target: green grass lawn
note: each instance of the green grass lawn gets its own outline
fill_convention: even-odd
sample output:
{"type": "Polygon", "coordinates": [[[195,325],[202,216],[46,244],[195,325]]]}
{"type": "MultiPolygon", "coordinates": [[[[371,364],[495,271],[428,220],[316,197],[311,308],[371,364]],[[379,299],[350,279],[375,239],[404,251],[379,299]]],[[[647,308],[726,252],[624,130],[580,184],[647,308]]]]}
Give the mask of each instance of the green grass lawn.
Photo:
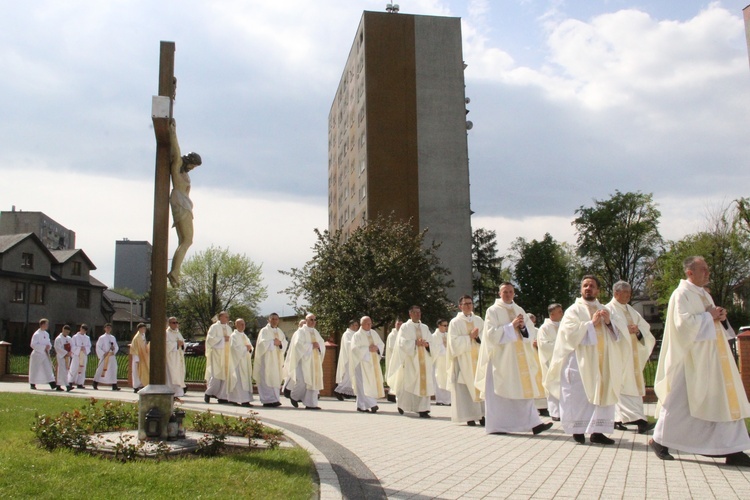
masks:
{"type": "Polygon", "coordinates": [[[123,463],[66,450],[46,451],[39,447],[30,428],[34,420],[35,412],[54,415],[82,407],[86,403],[80,399],[40,395],[0,393],[0,489],[4,498],[228,498],[248,498],[309,499],[314,491],[313,465],[307,452],[299,448],[235,453],[218,458],[174,458],[159,462],[145,460],[123,463]]]}

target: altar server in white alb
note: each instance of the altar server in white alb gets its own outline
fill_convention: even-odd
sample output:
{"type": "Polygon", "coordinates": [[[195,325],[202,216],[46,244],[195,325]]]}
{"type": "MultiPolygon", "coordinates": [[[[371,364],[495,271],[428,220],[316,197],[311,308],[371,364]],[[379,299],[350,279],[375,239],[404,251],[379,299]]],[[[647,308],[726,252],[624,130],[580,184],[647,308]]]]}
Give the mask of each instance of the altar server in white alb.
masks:
{"type": "Polygon", "coordinates": [[[435,348],[435,352],[432,353],[433,357],[433,382],[435,389],[435,401],[437,406],[451,406],[451,394],[448,383],[448,367],[449,363],[448,356],[448,340],[447,336],[448,326],[448,321],[441,318],[436,323],[437,328],[432,334],[432,344],[435,348]]]}
{"type": "Polygon", "coordinates": [[[360,319],[361,328],[353,335],[351,342],[351,351],[350,364],[352,373],[351,377],[356,396],[357,411],[375,413],[379,410],[377,399],[385,397],[383,378],[380,363],[385,347],[382,340],[376,331],[372,330],[372,319],[366,316],[360,319]]]}
{"type": "Polygon", "coordinates": [[[131,372],[133,389],[136,394],[141,389],[149,384],[150,369],[149,358],[149,345],[146,339],[146,334],[147,326],[143,323],[139,323],[135,334],[131,342],[130,349],[130,354],[132,362],[131,367],[131,372]]]}
{"type": "Polygon", "coordinates": [[[99,362],[94,378],[93,387],[96,390],[99,384],[104,384],[111,385],[113,391],[119,391],[120,389],[117,384],[117,368],[116,353],[120,350],[116,339],[111,333],[112,327],[110,323],[106,323],[104,327],[104,334],[99,337],[96,344],[96,352],[99,362]]]}
{"type": "Polygon", "coordinates": [[[185,394],[186,390],[185,376],[186,372],[184,356],[185,339],[179,330],[179,322],[175,316],[168,319],[168,327],[166,331],[166,340],[165,344],[166,356],[166,384],[173,390],[175,399],[181,397],[185,394]]]}
{"type": "MultiPolygon", "coordinates": [[[[548,312],[549,316],[540,327],[537,332],[536,345],[543,380],[545,378],[551,361],[558,330],[564,312],[561,304],[555,303],[548,306],[548,312]]],[[[545,389],[547,404],[547,410],[549,415],[553,421],[560,421],[559,400],[545,389]]]]}
{"type": "Polygon", "coordinates": [[[72,360],[68,376],[68,380],[69,384],[81,389],[85,389],[86,370],[88,358],[92,346],[91,341],[87,333],[89,328],[86,324],[81,324],[79,331],[71,338],[71,348],[72,360]]]}
{"type": "Polygon", "coordinates": [[[475,426],[477,422],[481,425],[485,425],[485,405],[480,396],[480,392],[474,385],[484,322],[481,318],[473,313],[473,298],[469,295],[464,295],[459,300],[460,312],[450,322],[447,335],[448,339],[447,349],[449,362],[447,371],[452,403],[451,418],[452,422],[465,422],[470,426],[475,426]]]}
{"type": "Polygon", "coordinates": [[[750,468],[750,457],[743,452],[750,449],[750,441],[744,419],[750,418],[750,405],[727,341],[726,309],[715,306],[712,298],[702,287],[708,283],[710,275],[708,265],[702,257],[694,256],[684,260],[683,266],[687,279],[682,280],[670,298],[654,388],[661,407],[657,406],[658,420],[650,445],[661,460],[673,460],[669,447],[685,452],[726,458],[726,464],[750,468]]]}
{"type": "Polygon", "coordinates": [[[339,346],[339,355],[337,363],[336,380],[336,386],[334,390],[335,395],[339,401],[343,401],[347,396],[352,398],[355,394],[352,385],[352,381],[350,375],[350,343],[353,336],[360,327],[358,320],[351,320],[347,330],[342,334],[339,346]]]}
{"type": "Polygon", "coordinates": [[[551,362],[544,383],[547,390],[560,401],[560,416],[564,432],[573,435],[575,441],[581,444],[585,443],[585,434],[590,434],[591,443],[610,445],[615,442],[605,435],[614,432],[614,415],[623,381],[624,357],[620,343],[623,339],[615,324],[611,322],[610,313],[597,299],[599,292],[599,281],[594,275],[585,275],[581,283],[581,295],[565,312],[560,325],[551,362]]]}
{"type": "Polygon", "coordinates": [[[398,333],[392,359],[389,366],[388,383],[391,389],[395,391],[397,399],[397,411],[403,415],[405,411],[418,413],[420,418],[430,418],[430,400],[434,393],[432,352],[434,352],[432,335],[428,327],[421,322],[421,307],[414,305],[409,310],[410,320],[402,325],[398,333]]]}
{"type": "Polygon", "coordinates": [[[57,362],[56,377],[57,391],[62,391],[64,386],[69,393],[74,387],[68,381],[68,374],[72,360],[72,350],[70,332],[70,326],[64,325],[59,335],[55,338],[54,345],[57,362]]]}
{"type": "Polygon", "coordinates": [[[284,389],[285,393],[294,407],[299,407],[299,402],[303,403],[306,409],[315,410],[321,409],[318,405],[318,392],[324,388],[322,363],[325,355],[325,344],[319,332],[315,329],[316,319],[315,315],[311,313],[305,317],[305,325],[297,330],[292,337],[287,355],[286,363],[288,371],[288,376],[284,389]]]}
{"type": "Polygon", "coordinates": [[[514,302],[514,288],[511,283],[505,282],[500,285],[499,292],[500,298],[488,309],[486,314],[475,383],[485,401],[486,430],[487,434],[514,432],[532,432],[536,435],[552,427],[552,423],[543,423],[536,408],[534,399],[544,396],[542,379],[536,353],[533,348],[532,343],[536,335],[536,329],[524,310],[514,302]]]}
{"type": "Polygon", "coordinates": [[[231,352],[231,357],[230,376],[228,384],[228,401],[238,405],[250,407],[254,398],[253,394],[252,375],[253,371],[252,364],[252,352],[253,348],[251,343],[244,331],[246,327],[246,322],[241,318],[237,318],[234,323],[235,328],[230,338],[231,352]]]}
{"type": "MultiPolygon", "coordinates": [[[[400,318],[396,318],[394,327],[386,338],[384,377],[386,380],[389,372],[390,361],[393,356],[394,349],[398,332],[403,322],[400,318]]],[[[389,402],[396,402],[395,391],[390,388],[386,397],[389,402]]]]}
{"type": "Polygon", "coordinates": [[[280,390],[283,379],[284,354],[288,344],[285,333],[278,327],[280,319],[277,313],[272,313],[268,318],[268,324],[259,332],[254,353],[253,376],[257,385],[259,398],[264,407],[276,407],[281,406],[280,395],[280,390]]]}
{"type": "Polygon", "coordinates": [[[218,320],[212,324],[207,333],[205,345],[205,354],[207,361],[205,377],[207,386],[204,396],[204,402],[209,403],[211,397],[216,398],[220,404],[228,403],[227,384],[230,375],[231,353],[230,337],[232,330],[228,324],[229,314],[225,311],[218,313],[218,320]]]}
{"type": "Polygon", "coordinates": [[[52,345],[47,331],[48,323],[48,319],[41,319],[39,322],[39,328],[32,336],[30,344],[32,351],[29,361],[29,381],[31,389],[36,389],[36,384],[49,384],[52,389],[56,389],[55,378],[50,357],[50,353],[52,345]]]}
{"type": "Polygon", "coordinates": [[[631,285],[624,281],[618,281],[613,286],[613,299],[605,306],[609,309],[611,319],[623,335],[622,347],[625,361],[623,386],[620,393],[620,397],[615,410],[615,427],[621,430],[627,430],[626,425],[637,425],[637,433],[644,434],[653,429],[655,424],[649,423],[644,410],[643,401],[645,394],[645,386],[643,371],[655,344],[655,339],[650,330],[650,326],[636,310],[629,304],[632,293],[631,285]]]}

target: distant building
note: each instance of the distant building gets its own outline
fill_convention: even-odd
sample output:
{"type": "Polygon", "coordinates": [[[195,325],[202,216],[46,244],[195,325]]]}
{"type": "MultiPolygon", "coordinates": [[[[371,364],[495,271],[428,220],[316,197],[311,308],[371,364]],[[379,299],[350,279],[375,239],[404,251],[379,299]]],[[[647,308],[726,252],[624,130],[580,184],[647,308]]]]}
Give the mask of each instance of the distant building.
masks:
{"type": "Polygon", "coordinates": [[[135,333],[135,328],[138,323],[149,323],[146,314],[146,302],[142,300],[133,299],[113,291],[114,290],[104,290],[104,297],[112,304],[114,311],[111,321],[113,326],[113,335],[119,339],[125,339],[129,340],[135,333]]]}
{"type": "Polygon", "coordinates": [[[147,241],[131,241],[126,239],[116,241],[115,256],[114,283],[114,288],[119,289],[129,289],[139,295],[143,295],[150,290],[151,280],[151,265],[152,245],[147,241]]]}
{"type": "Polygon", "coordinates": [[[89,274],[97,268],[81,249],[61,250],[49,250],[35,233],[0,235],[0,340],[10,341],[14,353],[30,353],[29,343],[32,333],[37,329],[39,318],[47,318],[50,322],[49,332],[52,337],[56,336],[66,323],[76,330],[81,323],[89,324],[92,340],[102,333],[104,323],[111,321],[115,308],[102,294],[107,287],[89,274]]]}
{"type": "Polygon", "coordinates": [[[41,212],[32,212],[16,211],[14,205],[11,211],[4,211],[0,212],[0,235],[9,235],[27,233],[34,233],[41,241],[44,246],[51,250],[63,250],[75,248],[75,232],[66,228],[41,212]]]}
{"type": "Polygon", "coordinates": [[[454,281],[454,288],[448,291],[449,298],[454,299],[472,290],[470,205],[465,85],[460,18],[456,18],[372,12],[363,12],[329,115],[328,130],[328,198],[329,230],[349,234],[369,218],[394,213],[400,220],[411,220],[416,231],[428,228],[428,239],[442,243],[438,255],[454,281]]]}

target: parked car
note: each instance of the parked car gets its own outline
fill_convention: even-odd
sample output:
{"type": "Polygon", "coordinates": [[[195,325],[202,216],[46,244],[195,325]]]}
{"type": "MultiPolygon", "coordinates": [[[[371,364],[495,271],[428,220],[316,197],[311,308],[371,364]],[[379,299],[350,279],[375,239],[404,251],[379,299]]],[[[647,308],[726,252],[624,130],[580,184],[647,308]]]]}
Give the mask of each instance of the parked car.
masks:
{"type": "Polygon", "coordinates": [[[186,341],[185,346],[185,355],[201,356],[205,355],[205,339],[200,341],[186,341]]]}

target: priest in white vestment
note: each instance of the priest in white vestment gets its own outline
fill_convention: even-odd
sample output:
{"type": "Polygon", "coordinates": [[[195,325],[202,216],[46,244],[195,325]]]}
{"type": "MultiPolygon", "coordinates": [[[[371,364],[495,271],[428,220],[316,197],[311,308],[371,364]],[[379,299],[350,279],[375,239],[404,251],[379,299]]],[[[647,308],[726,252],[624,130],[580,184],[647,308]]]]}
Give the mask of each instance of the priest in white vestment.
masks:
{"type": "Polygon", "coordinates": [[[597,299],[599,292],[599,281],[594,275],[585,275],[581,283],[581,295],[565,312],[560,325],[551,361],[544,383],[545,388],[560,401],[560,415],[562,426],[565,432],[573,435],[574,441],[585,444],[585,434],[590,434],[591,443],[610,445],[616,442],[606,436],[614,431],[614,420],[615,406],[619,398],[624,372],[624,354],[621,345],[623,338],[616,325],[611,322],[610,313],[597,299]]]}
{"type": "Polygon", "coordinates": [[[227,394],[227,384],[230,375],[231,353],[230,338],[232,330],[228,324],[229,316],[225,310],[218,314],[218,320],[212,324],[207,333],[205,345],[207,362],[206,371],[207,388],[204,394],[204,402],[209,403],[211,397],[216,398],[220,404],[228,403],[227,394]]]}
{"type": "Polygon", "coordinates": [[[357,411],[374,413],[378,411],[377,399],[385,397],[382,371],[380,363],[385,347],[382,340],[376,331],[372,330],[372,319],[366,316],[360,319],[361,328],[352,336],[350,357],[351,377],[356,397],[357,411]]]}
{"type": "Polygon", "coordinates": [[[168,320],[168,327],[166,330],[166,340],[165,344],[166,356],[166,385],[172,389],[175,398],[183,396],[186,390],[185,376],[186,372],[184,354],[185,340],[179,329],[179,323],[176,317],[170,317],[168,320]]]}
{"type": "Polygon", "coordinates": [[[484,327],[475,380],[475,386],[480,392],[480,397],[485,400],[485,430],[488,434],[514,432],[532,432],[536,435],[551,428],[553,423],[543,423],[540,418],[534,400],[544,395],[541,372],[532,343],[536,336],[536,329],[524,310],[514,302],[514,288],[511,283],[505,282],[500,285],[499,292],[500,297],[486,312],[484,327]]]}
{"type": "Polygon", "coordinates": [[[637,425],[637,433],[644,434],[653,429],[655,424],[649,423],[644,410],[643,401],[645,394],[645,386],[643,371],[655,345],[655,339],[650,330],[650,325],[643,318],[629,303],[632,293],[630,284],[624,281],[618,281],[613,286],[613,298],[606,306],[610,312],[610,317],[624,337],[622,347],[625,353],[624,379],[618,402],[615,411],[615,427],[621,430],[627,430],[626,425],[637,425]]]}
{"type": "MultiPolygon", "coordinates": [[[[400,318],[396,318],[394,327],[386,338],[385,365],[384,378],[386,378],[386,384],[389,371],[390,360],[393,356],[394,349],[396,344],[396,339],[400,328],[403,323],[400,318]]],[[[386,397],[389,402],[396,402],[395,391],[390,388],[386,397]]]]}
{"type": "Polygon", "coordinates": [[[96,344],[96,352],[99,362],[93,380],[93,388],[96,390],[99,384],[111,385],[113,391],[119,391],[120,389],[117,384],[117,368],[116,353],[120,350],[116,339],[111,333],[112,327],[110,323],[104,324],[104,334],[99,337],[96,344]]]}
{"type": "Polygon", "coordinates": [[[447,371],[452,403],[451,418],[452,422],[466,422],[469,426],[485,425],[485,403],[480,399],[479,391],[474,385],[484,324],[483,319],[473,313],[473,298],[469,295],[464,295],[459,300],[460,313],[450,321],[447,334],[448,339],[447,352],[449,362],[447,371]]]}
{"type": "Polygon", "coordinates": [[[659,401],[657,424],[650,444],[658,457],[664,460],[673,460],[669,447],[688,453],[725,457],[728,465],[750,467],[750,457],[743,452],[750,449],[750,441],[744,419],[750,418],[750,405],[727,340],[727,332],[722,322],[726,320],[726,309],[715,306],[712,298],[703,288],[709,281],[709,269],[703,257],[689,257],[683,264],[687,280],[682,280],[670,298],[654,388],[659,401]]]}
{"type": "Polygon", "coordinates": [[[56,389],[55,378],[50,357],[50,353],[52,346],[48,331],[48,319],[41,319],[39,322],[39,328],[32,336],[30,344],[32,351],[29,361],[29,381],[31,389],[36,389],[36,384],[49,384],[52,389],[56,389]]]}
{"type": "Polygon", "coordinates": [[[252,354],[253,348],[251,343],[244,331],[246,327],[246,322],[241,317],[235,320],[235,328],[230,338],[231,353],[230,364],[230,374],[227,393],[229,402],[242,406],[251,407],[253,399],[253,391],[252,376],[253,372],[252,363],[252,354]]]}
{"type": "Polygon", "coordinates": [[[311,313],[306,315],[305,325],[297,330],[292,337],[287,355],[286,363],[288,374],[284,389],[294,407],[299,407],[299,402],[303,403],[306,409],[319,410],[318,401],[319,392],[324,388],[322,363],[325,355],[325,343],[319,332],[315,329],[316,319],[315,315],[311,313]]]}
{"type": "Polygon", "coordinates": [[[147,326],[143,323],[139,323],[135,334],[130,344],[131,370],[132,385],[135,393],[144,387],[149,384],[150,369],[149,360],[149,346],[146,337],[147,326]]]}
{"type": "Polygon", "coordinates": [[[428,327],[421,322],[421,308],[417,306],[412,306],[409,311],[410,320],[403,324],[400,328],[397,336],[392,359],[389,365],[388,382],[390,388],[395,391],[397,399],[397,411],[403,415],[405,411],[418,413],[420,418],[430,418],[430,398],[434,395],[433,372],[433,361],[431,352],[434,352],[433,339],[428,327]]]}
{"type": "Polygon", "coordinates": [[[268,318],[268,324],[259,332],[254,353],[253,375],[257,385],[259,398],[264,407],[276,407],[281,406],[280,395],[280,390],[283,380],[284,354],[288,344],[285,333],[278,327],[280,319],[277,313],[272,313],[268,318]]]}
{"type": "Polygon", "coordinates": [[[81,324],[79,331],[71,338],[71,348],[72,360],[68,376],[68,380],[69,384],[76,386],[81,389],[85,389],[86,368],[89,355],[91,351],[92,344],[87,332],[89,328],[86,324],[81,324]]]}
{"type": "Polygon", "coordinates": [[[63,391],[62,387],[66,387],[66,389],[69,393],[74,387],[68,382],[68,375],[72,359],[72,350],[70,332],[70,326],[64,325],[59,335],[55,338],[54,347],[57,361],[56,376],[56,382],[57,386],[56,390],[63,391]]]}
{"type": "Polygon", "coordinates": [[[336,386],[334,390],[334,394],[339,401],[343,401],[347,396],[352,397],[355,395],[350,374],[350,343],[354,333],[359,330],[360,326],[358,320],[351,320],[347,329],[342,335],[339,344],[339,355],[337,363],[336,380],[336,386]]]}
{"type": "Polygon", "coordinates": [[[436,347],[433,356],[433,383],[435,387],[435,397],[436,405],[441,406],[451,406],[451,394],[448,383],[448,340],[447,336],[448,326],[448,321],[440,318],[437,323],[437,329],[432,333],[433,340],[432,345],[436,347]]]}
{"type": "MultiPolygon", "coordinates": [[[[540,327],[537,332],[536,345],[543,380],[545,378],[551,361],[559,327],[564,312],[561,304],[555,303],[548,306],[548,312],[549,316],[540,327]]],[[[545,389],[545,393],[547,402],[547,410],[549,415],[553,421],[560,421],[559,400],[545,389]]]]}

